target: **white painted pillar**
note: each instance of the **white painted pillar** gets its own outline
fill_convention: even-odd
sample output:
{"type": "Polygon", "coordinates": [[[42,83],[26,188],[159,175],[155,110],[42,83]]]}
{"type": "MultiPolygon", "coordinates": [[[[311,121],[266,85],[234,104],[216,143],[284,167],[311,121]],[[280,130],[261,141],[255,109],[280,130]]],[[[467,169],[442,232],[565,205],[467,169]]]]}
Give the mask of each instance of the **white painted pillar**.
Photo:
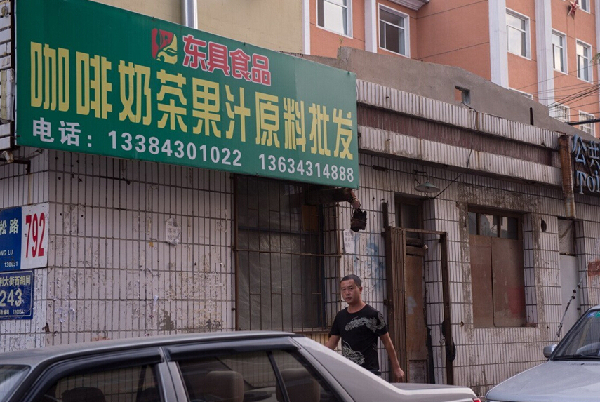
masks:
{"type": "Polygon", "coordinates": [[[535,0],[536,37],[538,82],[538,92],[539,102],[546,106],[554,103],[554,75],[553,60],[552,37],[552,13],[551,2],[546,0],[535,0]]]}
{"type": "Polygon", "coordinates": [[[310,0],[302,0],[302,50],[303,54],[308,55],[310,54],[310,0]]]}
{"type": "Polygon", "coordinates": [[[489,32],[490,36],[490,49],[491,71],[491,81],[503,87],[508,88],[508,73],[507,40],[506,15],[506,0],[489,0],[488,3],[489,32]]]}
{"type": "Polygon", "coordinates": [[[378,30],[378,21],[377,4],[376,0],[365,0],[364,4],[365,8],[365,50],[373,53],[377,53],[378,45],[378,38],[377,34],[378,30]]]}

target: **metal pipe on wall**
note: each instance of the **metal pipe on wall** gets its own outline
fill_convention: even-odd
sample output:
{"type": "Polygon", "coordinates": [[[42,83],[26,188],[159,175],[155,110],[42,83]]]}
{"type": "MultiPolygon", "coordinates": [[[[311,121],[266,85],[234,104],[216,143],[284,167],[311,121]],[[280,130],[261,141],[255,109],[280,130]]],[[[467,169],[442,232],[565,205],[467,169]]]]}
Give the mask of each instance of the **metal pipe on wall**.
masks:
{"type": "Polygon", "coordinates": [[[187,27],[197,29],[198,27],[197,2],[197,0],[182,0],[181,6],[182,12],[182,24],[187,27]]]}

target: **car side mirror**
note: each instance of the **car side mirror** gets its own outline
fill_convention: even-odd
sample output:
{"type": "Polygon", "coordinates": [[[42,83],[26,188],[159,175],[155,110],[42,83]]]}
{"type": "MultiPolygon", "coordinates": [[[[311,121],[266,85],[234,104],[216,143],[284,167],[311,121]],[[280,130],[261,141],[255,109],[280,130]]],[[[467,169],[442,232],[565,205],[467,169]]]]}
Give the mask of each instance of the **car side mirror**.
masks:
{"type": "Polygon", "coordinates": [[[555,349],[557,345],[558,344],[554,344],[544,347],[543,352],[543,353],[546,358],[548,358],[551,356],[555,349]]]}

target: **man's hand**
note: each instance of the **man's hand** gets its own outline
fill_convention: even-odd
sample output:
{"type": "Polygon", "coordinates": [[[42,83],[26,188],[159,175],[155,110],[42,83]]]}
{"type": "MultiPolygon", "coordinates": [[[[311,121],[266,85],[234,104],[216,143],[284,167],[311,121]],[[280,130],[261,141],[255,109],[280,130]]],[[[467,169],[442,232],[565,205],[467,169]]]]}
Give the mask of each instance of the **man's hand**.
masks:
{"type": "Polygon", "coordinates": [[[389,357],[396,382],[402,381],[404,377],[404,372],[401,368],[399,362],[396,352],[388,332],[380,337],[381,340],[385,347],[389,357]]]}
{"type": "Polygon", "coordinates": [[[394,369],[395,382],[401,382],[404,378],[405,374],[401,367],[398,367],[394,369]]]}
{"type": "Polygon", "coordinates": [[[326,341],[325,346],[333,350],[337,347],[338,343],[339,343],[340,337],[339,335],[331,335],[327,342],[326,341]]]}

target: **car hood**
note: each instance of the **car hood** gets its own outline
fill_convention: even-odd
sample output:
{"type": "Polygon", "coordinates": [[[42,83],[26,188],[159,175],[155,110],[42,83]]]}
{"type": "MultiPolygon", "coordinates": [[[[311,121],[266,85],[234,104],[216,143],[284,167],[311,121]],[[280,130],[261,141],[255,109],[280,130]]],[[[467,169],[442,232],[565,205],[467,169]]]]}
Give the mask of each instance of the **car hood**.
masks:
{"type": "Polygon", "coordinates": [[[506,380],[490,390],[486,396],[489,401],[542,402],[586,402],[597,401],[600,394],[600,361],[549,361],[523,372],[506,380]]]}
{"type": "Polygon", "coordinates": [[[449,402],[452,401],[467,401],[472,402],[475,395],[473,391],[469,388],[460,386],[440,384],[408,383],[390,383],[395,387],[402,390],[415,397],[422,396],[426,397],[428,401],[434,401],[441,400],[449,402]]]}

